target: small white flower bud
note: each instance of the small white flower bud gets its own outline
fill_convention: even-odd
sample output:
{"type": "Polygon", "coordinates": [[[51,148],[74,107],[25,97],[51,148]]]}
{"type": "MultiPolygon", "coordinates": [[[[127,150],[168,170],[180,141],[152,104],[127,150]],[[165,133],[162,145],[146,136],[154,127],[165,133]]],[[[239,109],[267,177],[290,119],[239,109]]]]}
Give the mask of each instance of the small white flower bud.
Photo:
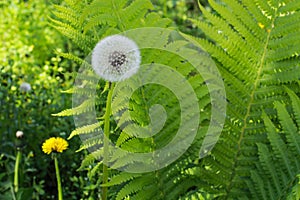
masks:
{"type": "Polygon", "coordinates": [[[31,89],[31,85],[29,83],[25,82],[24,82],[20,85],[20,89],[19,87],[20,91],[25,92],[29,92],[31,89]]]}
{"type": "Polygon", "coordinates": [[[25,134],[21,131],[17,131],[16,133],[16,137],[19,138],[23,136],[25,134]]]}

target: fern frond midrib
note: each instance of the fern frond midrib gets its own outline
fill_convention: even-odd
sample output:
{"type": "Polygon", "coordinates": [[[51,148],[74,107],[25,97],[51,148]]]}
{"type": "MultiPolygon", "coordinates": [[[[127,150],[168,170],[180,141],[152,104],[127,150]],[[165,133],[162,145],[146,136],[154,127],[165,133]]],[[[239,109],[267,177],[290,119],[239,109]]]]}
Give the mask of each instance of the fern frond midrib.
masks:
{"type": "MultiPolygon", "coordinates": [[[[241,155],[241,146],[244,136],[247,126],[247,121],[249,116],[250,118],[252,104],[254,103],[255,99],[255,93],[257,89],[262,74],[267,52],[271,34],[272,30],[271,29],[268,33],[264,47],[263,53],[259,64],[259,68],[258,69],[256,78],[255,78],[253,90],[251,91],[250,98],[247,108],[247,111],[245,116],[243,120],[243,126],[241,129],[241,133],[238,141],[237,148],[237,152],[234,158],[232,168],[232,172],[233,172],[230,178],[230,182],[226,190],[227,191],[227,195],[229,194],[233,186],[234,178],[236,174],[235,172],[239,156],[241,155]]],[[[277,14],[277,9],[272,20],[272,26],[273,28],[274,24],[277,14]]]]}
{"type": "Polygon", "coordinates": [[[115,3],[115,0],[112,0],[113,9],[115,17],[116,15],[117,17],[117,18],[121,26],[119,27],[121,30],[121,32],[125,31],[126,29],[125,25],[123,23],[123,19],[122,21],[119,13],[119,12],[115,3]]]}

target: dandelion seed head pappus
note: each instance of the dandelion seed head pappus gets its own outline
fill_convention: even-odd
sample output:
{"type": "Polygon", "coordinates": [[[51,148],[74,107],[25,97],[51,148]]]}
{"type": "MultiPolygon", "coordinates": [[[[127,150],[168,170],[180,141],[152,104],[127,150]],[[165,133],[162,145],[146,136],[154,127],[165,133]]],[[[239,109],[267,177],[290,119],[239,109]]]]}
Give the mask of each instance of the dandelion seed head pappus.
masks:
{"type": "Polygon", "coordinates": [[[105,38],[98,42],[94,49],[92,53],[92,67],[97,75],[108,81],[113,82],[125,80],[135,74],[138,70],[140,66],[141,61],[140,52],[138,47],[134,41],[124,36],[118,35],[114,35],[105,38]]]}
{"type": "Polygon", "coordinates": [[[19,88],[21,92],[29,92],[31,89],[31,85],[29,83],[25,82],[23,82],[20,86],[20,88],[19,88]]]}

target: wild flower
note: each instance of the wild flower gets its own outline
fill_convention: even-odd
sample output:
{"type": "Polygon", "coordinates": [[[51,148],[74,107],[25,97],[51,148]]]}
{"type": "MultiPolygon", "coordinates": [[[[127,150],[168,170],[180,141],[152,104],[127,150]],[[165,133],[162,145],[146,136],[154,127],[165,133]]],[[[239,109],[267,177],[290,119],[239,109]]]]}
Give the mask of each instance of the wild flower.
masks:
{"type": "Polygon", "coordinates": [[[20,86],[20,88],[19,88],[21,92],[29,92],[31,89],[31,85],[29,83],[25,82],[23,82],[20,86]]]}
{"type": "MultiPolygon", "coordinates": [[[[42,146],[42,149],[44,153],[49,154],[53,152],[57,152],[61,153],[62,151],[66,150],[68,146],[68,142],[62,138],[58,137],[51,137],[44,142],[42,146]]],[[[52,154],[52,158],[54,159],[55,168],[57,181],[58,199],[59,200],[63,200],[63,195],[61,182],[60,173],[57,156],[56,154],[52,154]]]]}
{"type": "Polygon", "coordinates": [[[140,52],[138,47],[134,41],[124,36],[118,35],[114,35],[105,38],[99,42],[97,44],[94,49],[92,53],[92,66],[96,74],[108,81],[112,82],[121,81],[130,77],[135,74],[138,70],[140,66],[141,61],[140,52]]]}
{"type": "Polygon", "coordinates": [[[16,137],[19,138],[20,138],[24,135],[23,131],[17,131],[16,133],[16,137]]]}
{"type": "Polygon", "coordinates": [[[62,151],[66,150],[68,146],[68,142],[62,138],[58,137],[51,137],[44,142],[42,146],[42,149],[44,153],[49,154],[53,152],[57,152],[61,153],[62,151]]]}

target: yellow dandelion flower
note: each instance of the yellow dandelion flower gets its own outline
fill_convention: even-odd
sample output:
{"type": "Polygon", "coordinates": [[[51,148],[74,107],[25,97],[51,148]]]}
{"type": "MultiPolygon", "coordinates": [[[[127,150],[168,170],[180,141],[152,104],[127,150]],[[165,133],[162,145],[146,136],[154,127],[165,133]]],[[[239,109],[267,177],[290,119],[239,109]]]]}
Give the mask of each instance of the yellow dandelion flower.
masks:
{"type": "Polygon", "coordinates": [[[61,153],[62,151],[66,150],[68,146],[68,142],[62,138],[58,137],[53,137],[48,139],[43,143],[42,148],[43,152],[47,154],[49,154],[54,151],[57,152],[61,153]]]}
{"type": "Polygon", "coordinates": [[[265,25],[259,22],[258,25],[262,30],[265,26],[265,25]]]}

